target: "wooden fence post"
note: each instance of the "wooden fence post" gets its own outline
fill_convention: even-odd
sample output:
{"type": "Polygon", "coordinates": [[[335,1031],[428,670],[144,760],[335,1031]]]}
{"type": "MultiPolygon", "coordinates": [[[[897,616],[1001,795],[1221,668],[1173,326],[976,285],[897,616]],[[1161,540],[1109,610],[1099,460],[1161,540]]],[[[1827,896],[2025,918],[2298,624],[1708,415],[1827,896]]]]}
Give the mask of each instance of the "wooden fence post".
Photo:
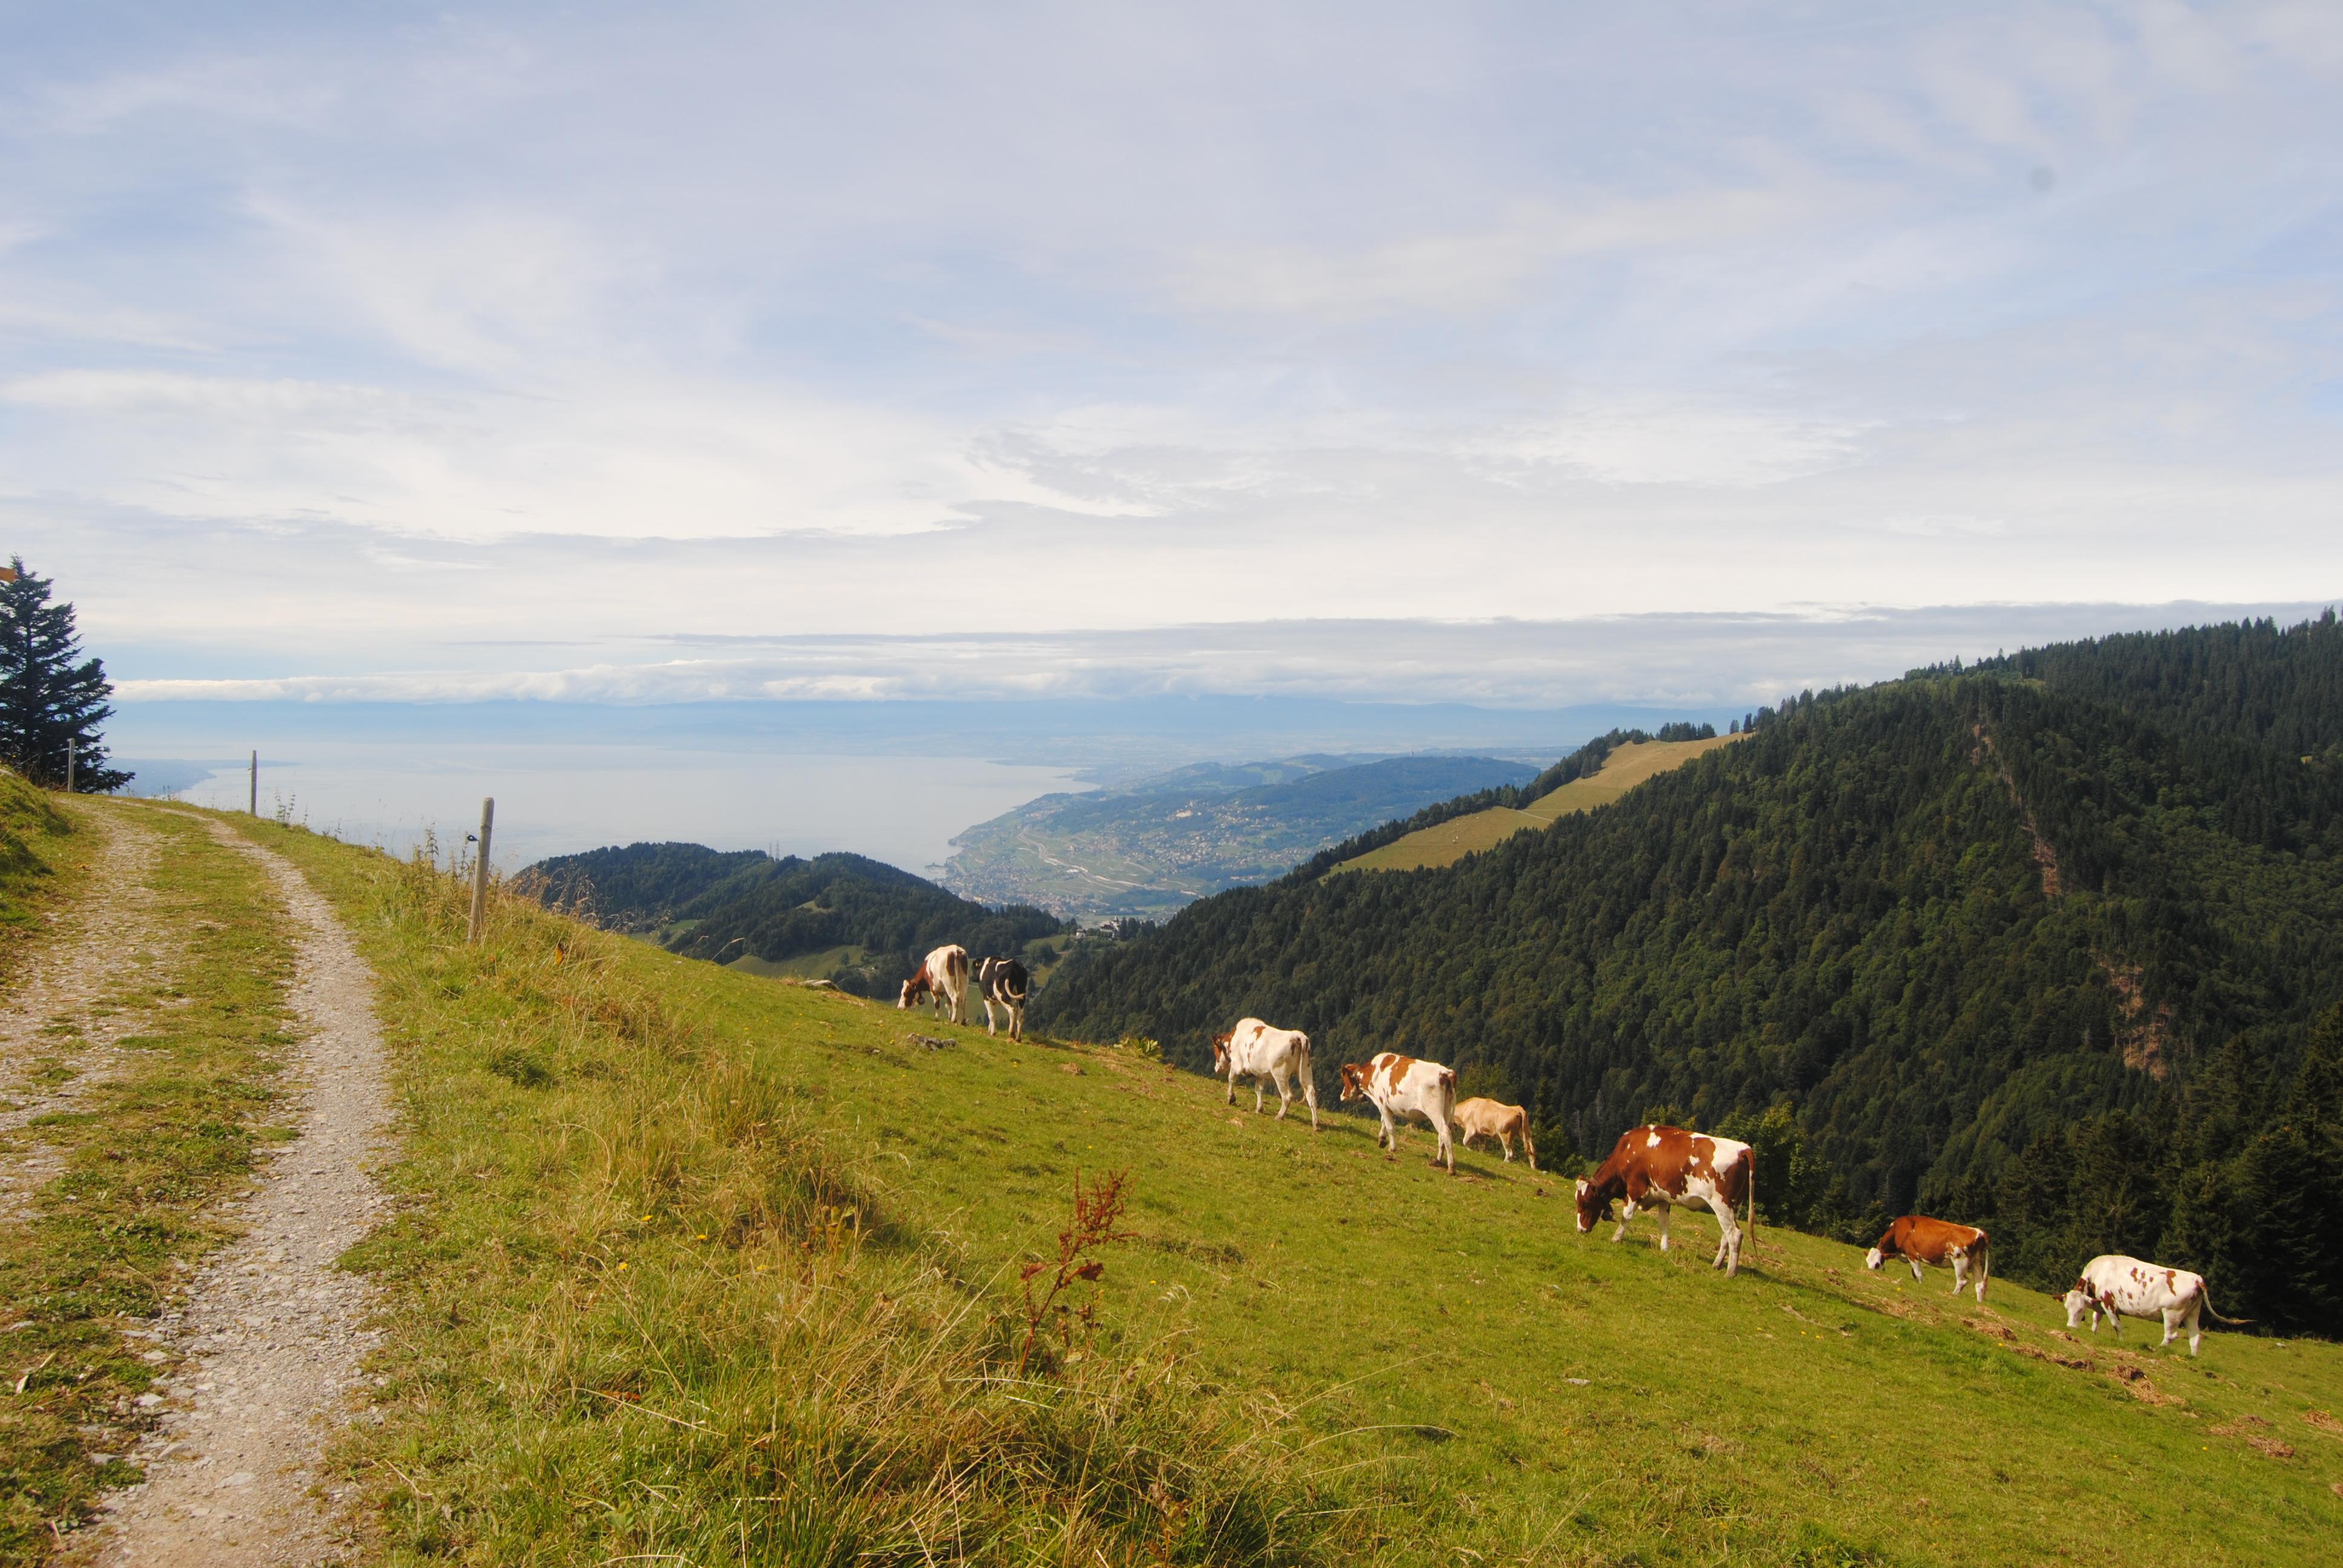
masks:
{"type": "Polygon", "coordinates": [[[250,753],[249,774],[249,813],[256,818],[257,814],[257,771],[256,749],[250,753]]]}
{"type": "Polygon", "coordinates": [[[67,750],[65,778],[65,792],[69,795],[74,792],[75,780],[76,744],[75,740],[69,738],[67,743],[67,750]]]}
{"type": "Polygon", "coordinates": [[[494,809],[494,798],[484,798],[481,819],[478,835],[478,853],[474,871],[474,882],[467,941],[468,946],[479,940],[485,919],[489,871],[489,861],[494,809]]]}

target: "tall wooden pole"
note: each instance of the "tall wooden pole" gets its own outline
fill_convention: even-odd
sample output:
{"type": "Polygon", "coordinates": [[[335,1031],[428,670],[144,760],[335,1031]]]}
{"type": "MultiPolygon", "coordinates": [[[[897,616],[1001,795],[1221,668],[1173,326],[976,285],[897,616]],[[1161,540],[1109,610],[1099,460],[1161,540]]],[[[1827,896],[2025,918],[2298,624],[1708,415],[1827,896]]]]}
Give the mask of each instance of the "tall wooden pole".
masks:
{"type": "Polygon", "coordinates": [[[489,861],[494,809],[494,798],[484,798],[480,824],[478,835],[478,849],[474,869],[474,882],[467,944],[476,944],[480,937],[485,917],[489,872],[489,861]]]}
{"type": "Polygon", "coordinates": [[[65,776],[65,792],[69,794],[74,793],[75,779],[76,744],[75,739],[68,738],[65,776]]]}
{"type": "Polygon", "coordinates": [[[249,772],[249,813],[256,818],[257,814],[257,773],[256,749],[250,753],[249,772]]]}

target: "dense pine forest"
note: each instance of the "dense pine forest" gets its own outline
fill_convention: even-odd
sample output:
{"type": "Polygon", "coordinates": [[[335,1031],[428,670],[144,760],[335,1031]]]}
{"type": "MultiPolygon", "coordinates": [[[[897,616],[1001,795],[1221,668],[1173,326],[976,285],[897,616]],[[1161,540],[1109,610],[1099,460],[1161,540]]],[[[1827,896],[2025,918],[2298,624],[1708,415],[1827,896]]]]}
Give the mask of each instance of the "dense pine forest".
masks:
{"type": "Polygon", "coordinates": [[[987,908],[887,864],[846,852],[775,859],[760,851],[719,852],[695,844],[644,843],[546,859],[526,869],[518,880],[525,890],[549,905],[585,913],[612,929],[654,936],[671,951],[715,960],[749,956],[772,964],[819,958],[821,975],[848,991],[891,999],[928,950],[945,942],[960,942],[974,955],[1021,953],[1029,942],[1071,930],[1053,915],[1030,907],[987,908]]]}
{"type": "Polygon", "coordinates": [[[719,851],[692,842],[640,842],[550,858],[525,869],[516,879],[517,890],[552,906],[589,917],[607,929],[628,933],[657,932],[675,921],[686,905],[734,874],[768,862],[770,857],[759,850],[719,851]]]}
{"type": "MultiPolygon", "coordinates": [[[[1654,1116],[1753,1137],[1761,1146],[1761,1200],[1775,1221],[1855,1238],[1910,1209],[1989,1225],[1999,1271],[2050,1285],[2097,1251],[2126,1251],[2204,1270],[2222,1307],[2285,1332],[2343,1332],[2343,1255],[2328,1219],[2343,1210],[2343,637],[2332,613],[2289,629],[2263,621],[2070,644],[1796,699],[1751,716],[1748,739],[1653,780],[1620,801],[1441,869],[1328,877],[1316,860],[1274,885],[1217,895],[1136,939],[1080,953],[1036,1002],[1047,1028],[1092,1037],[1151,1033],[1173,1059],[1202,1066],[1209,1033],[1249,1011],[1317,1036],[1321,1070],[1387,1048],[1450,1060],[1472,1085],[1520,1098],[1556,1145],[1598,1153],[1625,1127],[1654,1116]]],[[[1528,789],[1599,767],[1607,737],[1528,789]]]]}

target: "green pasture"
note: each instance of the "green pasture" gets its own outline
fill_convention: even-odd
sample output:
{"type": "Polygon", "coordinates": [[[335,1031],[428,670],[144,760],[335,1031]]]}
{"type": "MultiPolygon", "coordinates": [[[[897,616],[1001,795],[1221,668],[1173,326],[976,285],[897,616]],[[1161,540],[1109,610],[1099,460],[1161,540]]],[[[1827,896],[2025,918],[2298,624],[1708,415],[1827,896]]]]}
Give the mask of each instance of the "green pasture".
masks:
{"type": "Polygon", "coordinates": [[[2306,1412],[2343,1410],[2343,1352],[2217,1332],[2199,1361],[2155,1350],[2148,1327],[2069,1342],[2055,1301],[2005,1283],[1953,1302],[1947,1276],[1869,1275],[1854,1248],[1767,1230],[1735,1280],[1711,1271],[1715,1222],[1680,1215],[1669,1254],[1647,1218],[1621,1243],[1575,1234],[1568,1183],[1475,1151],[1450,1177],[1428,1165],[1429,1131],[1408,1133],[1396,1160],[1379,1151],[1364,1118],[1253,1115],[1248,1089],[1232,1111],[1212,1082],[1108,1052],[1046,1043],[1014,1047],[964,1030],[951,1051],[904,1045],[900,1014],[785,990],[780,995],[709,993],[768,1069],[799,1084],[854,1136],[905,1207],[990,1260],[1021,1259],[1061,1223],[1074,1172],[1129,1169],[1138,1190],[1138,1237],[1110,1266],[1113,1310],[1138,1337],[1184,1332],[1215,1376],[1266,1390],[1347,1461],[1379,1469],[1405,1498],[1380,1524],[1412,1561],[1450,1557],[1454,1548],[1533,1562],[1640,1553],[1652,1562],[1791,1557],[1942,1563],[2107,1561],[2153,1541],[2203,1563],[2323,1560],[2343,1522],[2343,1438],[2305,1422],[2306,1412]],[[2248,1442],[2278,1439],[2295,1453],[2277,1460],[2248,1442]],[[2077,1369],[2026,1356],[2017,1347],[2090,1364],[2077,1369]]]}
{"type": "MultiPolygon", "coordinates": [[[[2215,1331],[2194,1362],[2135,1323],[2122,1342],[2068,1335],[2051,1299],[1996,1282],[1983,1310],[1945,1276],[1868,1275],[1853,1248],[1766,1229],[1732,1281],[1711,1271],[1715,1221],[1682,1215],[1671,1255],[1646,1218],[1622,1245],[1574,1233],[1567,1180],[1468,1152],[1453,1178],[1428,1166],[1430,1134],[1411,1130],[1395,1158],[1376,1150],[1371,1122],[1325,1108],[1322,1131],[1224,1104],[1219,1085],[1114,1050],[1004,1039],[588,934],[541,912],[501,902],[487,950],[458,946],[460,898],[402,892],[388,861],[295,830],[258,827],[339,902],[378,971],[407,1124],[399,1225],[354,1259],[392,1291],[382,1424],[360,1429],[346,1459],[383,1510],[387,1554],[481,1561],[854,1561],[773,1533],[769,1510],[817,1496],[768,1477],[720,1483],[764,1438],[729,1437],[751,1392],[801,1413],[851,1382],[827,1362],[737,1350],[792,1330],[828,1289],[859,1323],[902,1310],[910,1284],[809,1286],[791,1269],[815,1242],[773,1242],[730,1168],[786,1114],[797,1118],[862,1208],[865,1257],[950,1260],[937,1276],[1016,1319],[1019,1266],[1053,1251],[1077,1178],[1127,1171],[1133,1204],[1099,1282],[1101,1330],[1055,1375],[1144,1388],[1176,1361],[1200,1400],[1239,1401],[1247,1420],[1196,1421],[1182,1474],[1292,1499],[1242,1550],[1166,1501],[1161,1557],[1184,1562],[1300,1557],[1417,1563],[2128,1563],[2147,1553],[2202,1565],[2328,1562],[2343,1509],[2343,1350],[2215,1331]],[[690,1139],[660,1131],[689,1111],[690,1139]]],[[[1049,1535],[1026,1525],[968,1557],[1152,1563],[1133,1533],[1049,1535]]],[[[914,1562],[961,1555],[924,1533],[865,1556],[914,1562]]],[[[1088,1429],[1080,1473],[1129,1452],[1088,1429]]],[[[1068,1449],[1019,1436],[1020,1464],[1068,1449]]]]}

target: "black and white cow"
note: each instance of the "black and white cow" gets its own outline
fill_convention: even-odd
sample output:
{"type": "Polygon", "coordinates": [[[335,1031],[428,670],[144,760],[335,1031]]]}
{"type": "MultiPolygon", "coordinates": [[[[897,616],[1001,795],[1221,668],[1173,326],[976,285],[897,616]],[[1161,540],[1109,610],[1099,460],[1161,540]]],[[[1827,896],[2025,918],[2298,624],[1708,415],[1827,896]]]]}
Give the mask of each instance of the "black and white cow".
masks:
{"type": "Polygon", "coordinates": [[[988,1036],[995,1032],[994,1008],[999,1005],[1009,1024],[1009,1039],[1021,1042],[1023,1016],[1029,990],[1029,973],[1023,963],[1013,958],[987,957],[978,966],[975,978],[987,1017],[988,1036]]]}

